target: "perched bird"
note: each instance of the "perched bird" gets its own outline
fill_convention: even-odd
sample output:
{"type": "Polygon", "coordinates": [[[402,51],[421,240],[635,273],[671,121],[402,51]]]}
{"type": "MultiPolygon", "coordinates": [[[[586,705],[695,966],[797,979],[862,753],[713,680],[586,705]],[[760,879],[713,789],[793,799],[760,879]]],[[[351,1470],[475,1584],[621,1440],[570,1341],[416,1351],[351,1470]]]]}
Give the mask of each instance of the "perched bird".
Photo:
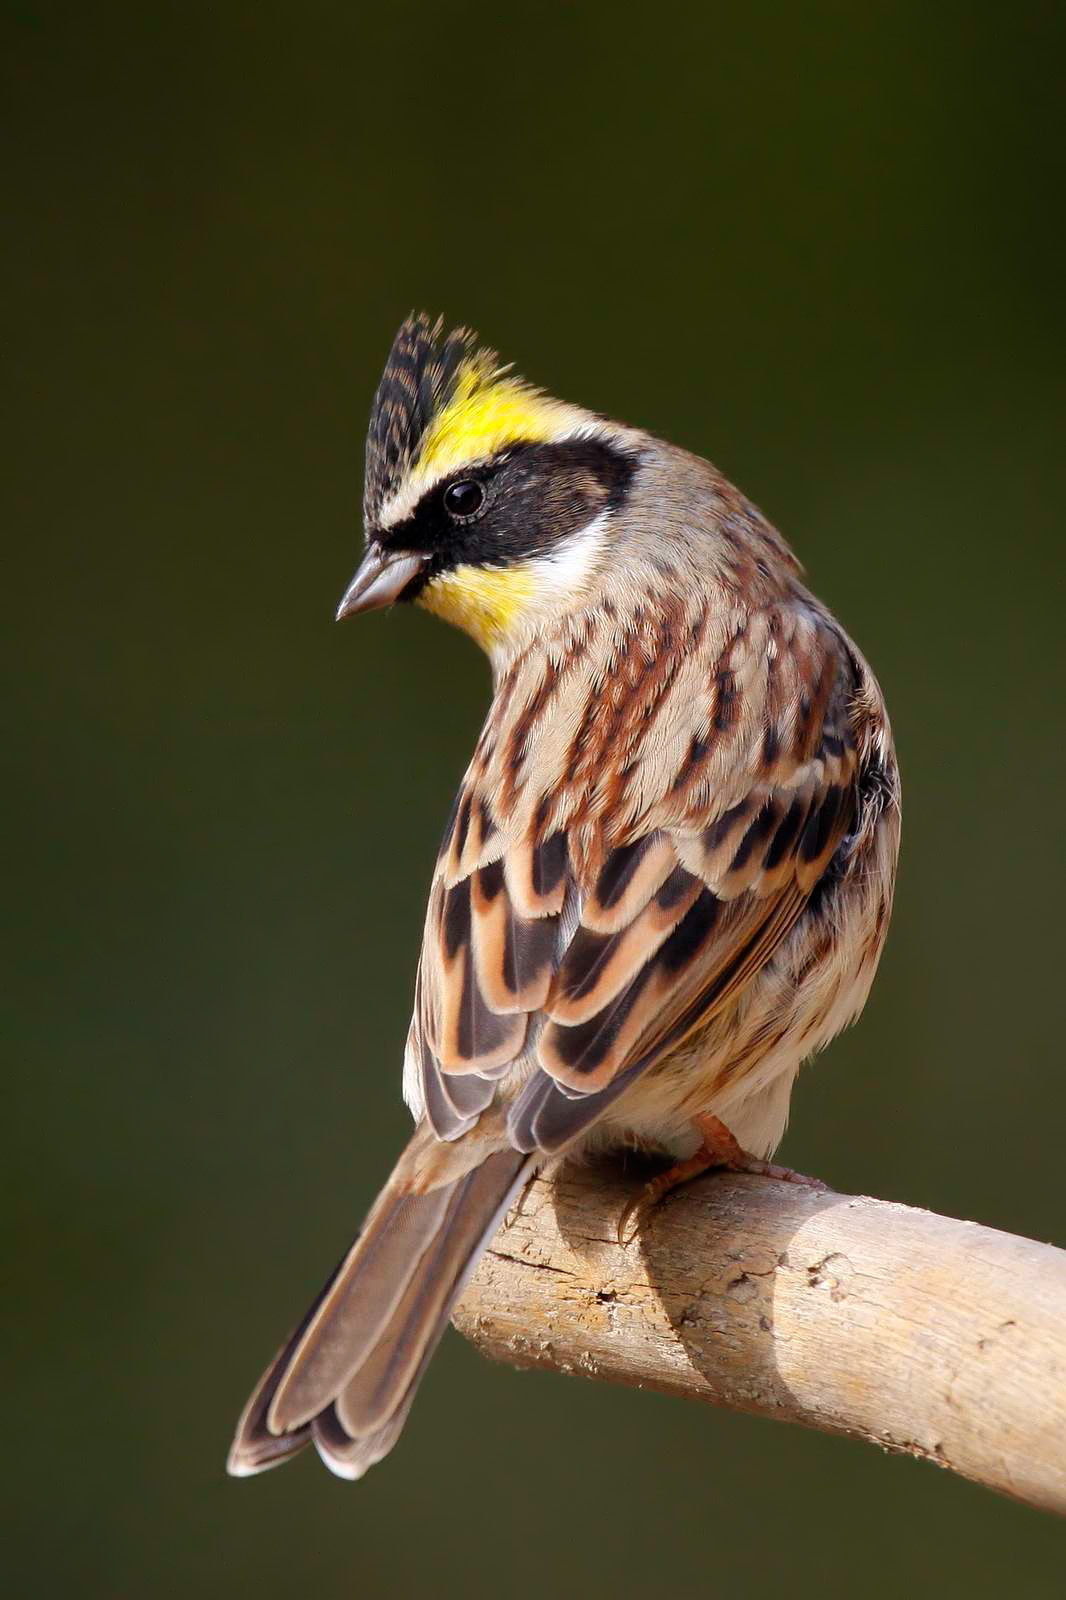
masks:
{"type": "Polygon", "coordinates": [[[783,1135],[797,1068],[860,1013],[871,986],[890,916],[899,837],[899,785],[890,729],[877,681],[845,631],[802,584],[799,565],[774,527],[711,465],[657,438],[548,397],[516,376],[464,330],[448,333],[419,314],[400,328],[373,403],[366,453],[364,557],[337,616],[410,601],[464,628],[489,653],[495,678],[492,704],[446,828],[432,883],[405,1059],[404,1093],[417,1127],[349,1252],[256,1388],[239,1423],[228,1470],[242,1476],[273,1466],[311,1441],[334,1472],[356,1479],[392,1448],[463,1283],[523,1184],[546,1162],[596,1146],[639,1144],[675,1161],[651,1193],[715,1164],[762,1170],[783,1135]]]}

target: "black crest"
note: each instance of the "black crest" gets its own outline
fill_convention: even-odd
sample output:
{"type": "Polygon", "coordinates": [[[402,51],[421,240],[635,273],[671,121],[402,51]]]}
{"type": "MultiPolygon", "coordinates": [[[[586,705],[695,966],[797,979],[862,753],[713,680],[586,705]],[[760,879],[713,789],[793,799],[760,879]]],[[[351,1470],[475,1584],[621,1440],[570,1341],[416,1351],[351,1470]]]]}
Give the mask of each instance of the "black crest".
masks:
{"type": "Polygon", "coordinates": [[[476,335],[463,327],[444,335],[442,319],[434,323],[423,313],[409,315],[396,336],[374,399],[366,446],[364,516],[368,530],[375,526],[382,505],[402,480],[416,457],[427,428],[453,397],[462,367],[476,355],[479,365],[494,366],[497,358],[490,352],[476,351],[476,335]]]}

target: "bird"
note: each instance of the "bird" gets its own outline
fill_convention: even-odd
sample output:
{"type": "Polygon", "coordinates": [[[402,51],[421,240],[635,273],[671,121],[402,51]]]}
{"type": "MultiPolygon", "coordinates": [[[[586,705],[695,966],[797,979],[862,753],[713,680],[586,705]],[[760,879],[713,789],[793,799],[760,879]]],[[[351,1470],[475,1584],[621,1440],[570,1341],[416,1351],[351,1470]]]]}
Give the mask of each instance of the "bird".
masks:
{"type": "Polygon", "coordinates": [[[900,833],[899,773],[882,691],[855,643],[804,583],[800,563],[768,519],[710,463],[647,432],[556,399],[519,376],[471,332],[413,313],[398,330],[372,404],[365,459],[365,550],[337,617],[411,603],[465,630],[490,657],[492,702],[444,831],[430,889],[402,1079],[415,1130],[347,1254],[254,1389],[237,1426],[227,1470],[242,1477],[277,1465],[310,1443],[337,1475],[356,1480],[391,1450],[460,1292],[507,1212],[536,1173],[592,1152],[637,1146],[669,1163],[646,1191],[649,1205],[674,1184],[716,1166],[794,1177],[768,1161],[783,1136],[797,1069],[859,1015],[870,991],[891,915],[900,833]]]}

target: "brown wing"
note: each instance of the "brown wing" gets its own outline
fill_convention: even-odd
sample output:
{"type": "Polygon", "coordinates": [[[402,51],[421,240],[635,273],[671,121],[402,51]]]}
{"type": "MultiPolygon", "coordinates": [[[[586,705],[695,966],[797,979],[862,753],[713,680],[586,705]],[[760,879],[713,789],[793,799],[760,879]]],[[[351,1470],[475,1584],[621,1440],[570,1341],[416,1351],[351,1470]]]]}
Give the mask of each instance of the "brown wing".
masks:
{"type": "Polygon", "coordinates": [[[566,943],[564,908],[573,904],[575,891],[564,834],[515,836],[495,823],[487,804],[464,788],[444,839],[430,896],[408,1053],[409,1068],[418,1074],[428,1117],[438,1136],[449,1140],[466,1131],[495,1096],[497,1080],[524,1056],[532,1024],[536,1028],[566,943]]]}
{"type": "MultiPolygon", "coordinates": [[[[834,629],[820,624],[807,630],[800,653],[775,647],[788,630],[770,627],[743,627],[703,701],[647,674],[627,695],[627,728],[639,728],[644,749],[620,728],[603,741],[599,772],[585,741],[568,767],[581,775],[580,792],[525,806],[513,769],[535,771],[535,761],[512,762],[509,772],[476,757],[445,838],[430,901],[410,1047],[431,1123],[442,1138],[454,1138],[471,1127],[513,1068],[522,1067],[523,1084],[513,1092],[508,1129],[519,1150],[558,1150],[671,1045],[733,1001],[792,927],[855,819],[857,758],[849,711],[855,681],[851,662],[834,629]],[[612,835],[619,795],[597,815],[592,797],[606,792],[617,770],[639,767],[643,786],[641,810],[612,835]],[[512,803],[501,816],[509,777],[512,803]]],[[[527,745],[532,724],[524,711],[527,745]]]]}
{"type": "Polygon", "coordinates": [[[720,834],[711,823],[702,838],[676,834],[668,838],[678,863],[627,926],[613,935],[592,931],[584,917],[560,964],[536,1049],[540,1073],[525,1086],[510,1114],[510,1134],[519,1149],[557,1151],[592,1121],[642,1071],[693,1030],[706,1024],[744,989],[799,918],[813,889],[848,831],[853,813],[851,786],[822,782],[752,795],[720,834]]]}

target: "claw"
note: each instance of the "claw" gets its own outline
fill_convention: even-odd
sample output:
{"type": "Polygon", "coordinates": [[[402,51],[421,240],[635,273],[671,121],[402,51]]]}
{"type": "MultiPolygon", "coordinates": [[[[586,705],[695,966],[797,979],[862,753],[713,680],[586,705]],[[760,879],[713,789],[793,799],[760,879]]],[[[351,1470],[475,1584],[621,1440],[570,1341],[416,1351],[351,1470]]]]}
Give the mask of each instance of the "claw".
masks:
{"type": "Polygon", "coordinates": [[[714,1156],[716,1164],[737,1172],[759,1175],[809,1188],[821,1192],[828,1192],[828,1186],[820,1180],[751,1155],[743,1149],[727,1126],[717,1117],[711,1114],[702,1114],[693,1119],[703,1136],[705,1150],[714,1156]]]}
{"type": "Polygon", "coordinates": [[[649,1181],[643,1188],[625,1207],[619,1220],[617,1232],[618,1244],[625,1249],[636,1234],[638,1227],[627,1237],[628,1224],[636,1217],[638,1222],[672,1189],[700,1175],[720,1163],[716,1155],[705,1149],[701,1149],[692,1156],[675,1164],[649,1181]]]}
{"type": "Polygon", "coordinates": [[[625,1207],[618,1222],[617,1237],[620,1248],[627,1248],[634,1238],[645,1215],[672,1189],[712,1169],[718,1168],[759,1175],[809,1188],[819,1192],[827,1192],[828,1187],[822,1181],[749,1155],[722,1121],[712,1114],[701,1114],[692,1120],[702,1136],[702,1146],[689,1158],[679,1161],[652,1179],[625,1207]],[[635,1219],[637,1224],[629,1234],[629,1225],[635,1219]]]}
{"type": "MultiPolygon", "coordinates": [[[[620,1216],[617,1227],[617,1242],[620,1248],[626,1248],[632,1239],[626,1237],[628,1226],[635,1214],[642,1210],[646,1196],[645,1191],[641,1191],[638,1195],[625,1206],[620,1216]]],[[[637,1229],[635,1228],[631,1237],[635,1237],[637,1229]]]]}

